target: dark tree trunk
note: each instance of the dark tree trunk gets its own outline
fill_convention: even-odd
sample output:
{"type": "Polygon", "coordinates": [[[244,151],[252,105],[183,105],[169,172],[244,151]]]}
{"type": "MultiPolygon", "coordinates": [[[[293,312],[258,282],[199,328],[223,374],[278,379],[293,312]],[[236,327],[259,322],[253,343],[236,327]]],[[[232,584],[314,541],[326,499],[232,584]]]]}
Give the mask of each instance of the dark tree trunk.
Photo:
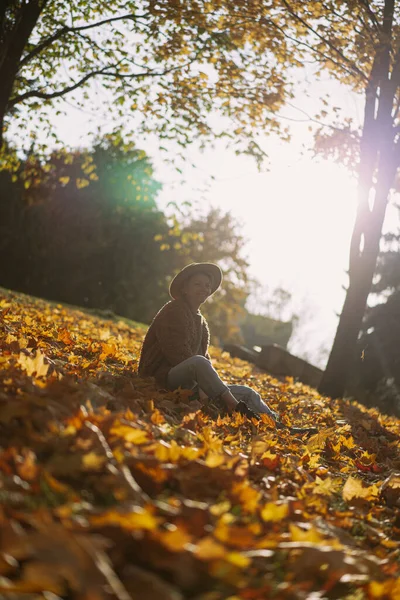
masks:
{"type": "Polygon", "coordinates": [[[396,169],[390,165],[382,169],[387,173],[381,173],[381,196],[376,198],[374,208],[369,217],[369,223],[365,223],[364,246],[362,253],[355,260],[351,261],[351,266],[349,272],[349,285],[328,363],[319,387],[319,393],[333,397],[342,397],[345,393],[347,378],[356,358],[355,354],[358,336],[360,331],[369,293],[370,293],[379,249],[380,238],[387,205],[387,198],[391,187],[387,183],[389,178],[393,179],[396,169]]]}
{"type": "Polygon", "coordinates": [[[17,76],[22,55],[33,30],[47,1],[48,0],[29,0],[23,3],[19,8],[13,7],[14,2],[6,1],[0,8],[0,83],[0,147],[2,147],[4,122],[8,109],[10,100],[17,76]]]}
{"type": "Polygon", "coordinates": [[[319,387],[319,392],[332,397],[341,397],[345,394],[347,380],[354,363],[357,341],[371,288],[379,250],[380,239],[390,190],[399,164],[399,153],[392,113],[396,91],[399,85],[400,55],[398,50],[390,75],[390,56],[392,48],[392,33],[394,6],[394,0],[386,0],[380,42],[377,48],[375,58],[366,92],[363,132],[360,151],[360,162],[358,192],[358,209],[350,249],[349,285],[328,363],[319,387]],[[375,196],[370,207],[371,195],[375,190],[375,196]]]}

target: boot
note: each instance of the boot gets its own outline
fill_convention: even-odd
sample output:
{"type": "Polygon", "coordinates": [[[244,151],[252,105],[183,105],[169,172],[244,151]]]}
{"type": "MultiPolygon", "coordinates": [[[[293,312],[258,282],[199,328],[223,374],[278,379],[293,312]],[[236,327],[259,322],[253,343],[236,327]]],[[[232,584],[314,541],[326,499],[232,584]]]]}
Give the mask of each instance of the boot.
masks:
{"type": "Polygon", "coordinates": [[[243,415],[248,417],[249,419],[253,418],[257,420],[258,421],[262,420],[261,419],[260,415],[249,408],[243,401],[239,401],[234,410],[234,412],[238,412],[243,415]]]}

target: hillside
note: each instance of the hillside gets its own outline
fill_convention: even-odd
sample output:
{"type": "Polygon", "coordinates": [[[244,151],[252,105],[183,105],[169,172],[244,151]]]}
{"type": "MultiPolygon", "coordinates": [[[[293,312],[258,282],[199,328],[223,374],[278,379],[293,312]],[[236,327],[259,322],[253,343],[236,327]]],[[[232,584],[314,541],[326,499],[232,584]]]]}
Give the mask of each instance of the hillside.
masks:
{"type": "Polygon", "coordinates": [[[72,600],[135,599],[164,600],[204,600],[323,599],[400,598],[400,484],[399,421],[346,401],[330,401],[306,386],[288,381],[282,383],[246,363],[214,349],[212,358],[225,381],[253,385],[289,425],[318,425],[321,433],[301,439],[276,428],[266,415],[259,424],[239,415],[221,418],[190,401],[186,392],[159,392],[149,380],[141,380],[135,373],[143,329],[122,321],[108,320],[11,292],[0,294],[0,477],[0,598],[72,600]]]}

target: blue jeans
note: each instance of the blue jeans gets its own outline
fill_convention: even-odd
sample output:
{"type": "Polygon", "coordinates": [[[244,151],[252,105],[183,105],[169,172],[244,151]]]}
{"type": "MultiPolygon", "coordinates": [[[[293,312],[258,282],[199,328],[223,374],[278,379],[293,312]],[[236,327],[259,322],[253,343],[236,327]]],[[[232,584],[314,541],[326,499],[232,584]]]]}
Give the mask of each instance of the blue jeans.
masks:
{"type": "Polygon", "coordinates": [[[242,401],[254,412],[267,414],[274,419],[278,418],[278,414],[274,411],[265,403],[257,392],[248,386],[240,385],[227,385],[222,381],[209,360],[200,355],[195,355],[173,367],[169,372],[167,378],[167,382],[170,389],[176,389],[180,387],[186,389],[193,389],[200,388],[212,401],[225,392],[229,390],[238,401],[242,401]]]}

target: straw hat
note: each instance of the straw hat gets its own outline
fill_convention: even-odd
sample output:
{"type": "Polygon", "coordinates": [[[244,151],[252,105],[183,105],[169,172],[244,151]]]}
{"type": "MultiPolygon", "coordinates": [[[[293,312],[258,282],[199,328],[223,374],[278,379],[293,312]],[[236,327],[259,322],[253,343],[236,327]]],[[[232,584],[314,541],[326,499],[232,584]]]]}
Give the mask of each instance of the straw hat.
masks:
{"type": "Polygon", "coordinates": [[[222,280],[222,271],[218,265],[211,263],[192,263],[183,268],[174,278],[171,283],[169,290],[170,296],[174,299],[180,298],[181,290],[183,285],[187,279],[196,274],[201,273],[208,275],[211,281],[211,295],[220,287],[222,280]]]}

